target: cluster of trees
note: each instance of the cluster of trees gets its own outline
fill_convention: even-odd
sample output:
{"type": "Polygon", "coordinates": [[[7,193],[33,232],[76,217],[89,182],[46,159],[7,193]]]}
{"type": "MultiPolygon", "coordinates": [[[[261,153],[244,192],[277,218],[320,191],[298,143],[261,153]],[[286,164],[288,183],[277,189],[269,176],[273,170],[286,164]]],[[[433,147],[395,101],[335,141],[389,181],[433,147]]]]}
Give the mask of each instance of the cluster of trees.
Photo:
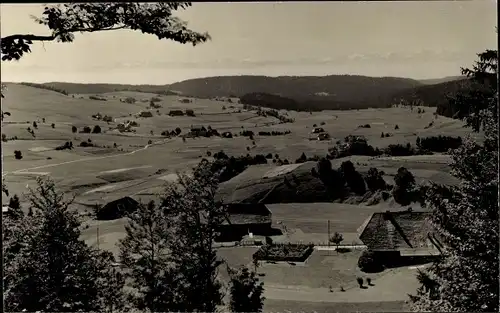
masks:
{"type": "MultiPolygon", "coordinates": [[[[111,253],[88,245],[80,239],[81,223],[75,211],[70,209],[71,202],[64,199],[64,195],[58,192],[50,179],[37,178],[37,190],[31,190],[27,197],[30,204],[30,213],[25,215],[21,209],[5,218],[3,235],[4,255],[4,304],[7,311],[42,311],[63,312],[86,311],[125,311],[136,310],[158,312],[216,312],[224,303],[225,287],[217,274],[226,262],[217,256],[213,245],[217,226],[226,218],[224,208],[213,200],[218,180],[210,170],[210,165],[205,161],[195,168],[192,177],[180,174],[179,185],[169,185],[159,206],[153,202],[140,205],[136,211],[128,215],[125,238],[118,243],[119,251],[118,261],[111,253]]],[[[263,285],[252,271],[243,266],[238,269],[229,268],[229,309],[234,312],[263,312],[263,285]]]]}
{"type": "Polygon", "coordinates": [[[225,153],[221,149],[221,151],[214,153],[213,156],[215,160],[211,165],[211,170],[215,173],[219,173],[219,181],[222,182],[227,181],[243,172],[248,166],[262,164],[267,164],[267,160],[265,156],[261,154],[258,154],[254,156],[249,155],[236,157],[232,156],[230,157],[225,153]]]}
{"type": "Polygon", "coordinates": [[[462,143],[462,138],[460,137],[444,136],[440,135],[438,136],[422,137],[424,138],[417,137],[416,144],[419,149],[424,150],[435,152],[446,152],[451,149],[453,150],[459,148],[462,143]]]}
{"type": "Polygon", "coordinates": [[[289,130],[285,130],[287,131],[270,131],[272,132],[264,131],[259,131],[258,134],[260,136],[277,136],[290,134],[292,132],[289,130]]]}
{"type": "Polygon", "coordinates": [[[161,132],[161,135],[164,136],[174,137],[180,135],[182,131],[178,126],[175,130],[169,131],[168,130],[161,132]]]}
{"type": "Polygon", "coordinates": [[[428,269],[420,271],[417,277],[421,284],[415,295],[410,296],[413,311],[495,312],[499,311],[499,287],[498,283],[499,263],[498,158],[498,93],[497,76],[498,52],[489,50],[479,54],[477,62],[472,69],[462,69],[462,73],[468,76],[470,83],[469,88],[460,90],[450,101],[449,107],[454,110],[458,109],[468,125],[474,131],[482,131],[485,139],[479,143],[467,137],[458,148],[452,151],[452,174],[462,182],[457,186],[446,186],[431,184],[426,194],[426,202],[432,212],[431,221],[435,228],[436,233],[445,247],[442,258],[428,269]]]}
{"type": "Polygon", "coordinates": [[[36,88],[48,90],[56,92],[67,96],[68,94],[68,92],[66,90],[52,86],[44,84],[31,83],[25,82],[21,82],[20,85],[23,85],[36,88]]]}
{"type": "Polygon", "coordinates": [[[73,142],[71,141],[67,142],[64,143],[66,144],[56,147],[55,150],[64,150],[68,149],[69,150],[73,149],[73,142]]]}

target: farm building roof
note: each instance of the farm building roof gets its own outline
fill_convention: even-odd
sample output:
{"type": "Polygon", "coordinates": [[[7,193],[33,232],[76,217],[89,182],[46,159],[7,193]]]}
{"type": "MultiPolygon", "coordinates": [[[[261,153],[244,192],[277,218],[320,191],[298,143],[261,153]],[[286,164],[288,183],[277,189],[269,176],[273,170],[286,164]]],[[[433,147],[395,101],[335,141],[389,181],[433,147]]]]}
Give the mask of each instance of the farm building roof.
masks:
{"type": "Polygon", "coordinates": [[[425,255],[438,253],[440,244],[433,232],[433,228],[428,220],[430,212],[423,211],[417,212],[408,211],[388,212],[381,212],[373,213],[363,225],[360,229],[360,239],[369,249],[377,251],[399,251],[407,255],[416,254],[425,255]]]}
{"type": "MultiPolygon", "coordinates": [[[[226,206],[227,212],[228,214],[226,219],[222,223],[222,225],[235,225],[258,224],[268,224],[272,223],[272,214],[270,210],[263,204],[232,204],[226,206]]],[[[202,220],[205,220],[204,216],[201,215],[202,220]]]]}
{"type": "Polygon", "coordinates": [[[316,166],[316,162],[306,162],[299,164],[294,164],[278,166],[266,165],[254,165],[249,167],[239,175],[226,182],[221,183],[216,194],[216,200],[226,204],[237,203],[274,203],[309,202],[320,199],[327,196],[325,187],[321,181],[312,175],[311,169],[316,166]]]}

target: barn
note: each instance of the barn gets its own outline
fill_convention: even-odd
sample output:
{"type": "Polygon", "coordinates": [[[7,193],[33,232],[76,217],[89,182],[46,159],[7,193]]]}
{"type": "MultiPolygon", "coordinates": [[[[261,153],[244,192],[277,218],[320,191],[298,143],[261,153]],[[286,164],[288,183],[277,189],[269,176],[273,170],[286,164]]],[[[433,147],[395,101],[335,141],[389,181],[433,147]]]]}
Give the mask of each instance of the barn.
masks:
{"type": "Polygon", "coordinates": [[[99,220],[109,220],[118,219],[126,216],[126,214],[134,212],[139,207],[140,203],[130,197],[126,196],[112,201],[106,204],[96,212],[96,218],[99,220]]]}
{"type": "Polygon", "coordinates": [[[171,116],[184,116],[184,112],[181,110],[171,110],[168,115],[171,116]]]}
{"type": "Polygon", "coordinates": [[[227,217],[218,228],[218,232],[220,233],[220,240],[239,240],[244,236],[250,233],[257,235],[265,236],[271,233],[272,229],[272,214],[265,204],[259,203],[255,204],[234,203],[225,205],[227,214],[227,217]]]}
{"type": "Polygon", "coordinates": [[[406,211],[389,212],[391,211],[373,213],[363,224],[359,229],[360,235],[360,240],[372,251],[382,258],[387,265],[397,265],[400,263],[409,263],[417,261],[430,261],[440,256],[443,246],[429,221],[430,212],[426,211],[412,211],[404,210],[406,211]]]}

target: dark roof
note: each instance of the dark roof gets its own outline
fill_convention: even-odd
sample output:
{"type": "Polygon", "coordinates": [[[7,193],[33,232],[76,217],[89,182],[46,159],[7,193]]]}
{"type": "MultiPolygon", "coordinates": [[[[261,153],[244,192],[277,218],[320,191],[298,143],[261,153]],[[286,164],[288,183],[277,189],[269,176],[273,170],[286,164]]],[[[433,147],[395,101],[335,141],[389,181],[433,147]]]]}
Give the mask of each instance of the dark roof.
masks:
{"type": "Polygon", "coordinates": [[[428,254],[437,250],[435,242],[437,241],[434,235],[432,226],[428,220],[431,212],[412,212],[408,211],[373,213],[371,217],[364,223],[360,229],[360,239],[369,249],[377,251],[403,251],[407,254],[417,250],[422,252],[418,254],[428,254]]]}
{"type": "MultiPolygon", "coordinates": [[[[228,214],[226,219],[222,223],[222,225],[234,225],[257,224],[261,224],[272,223],[272,214],[270,210],[263,204],[234,204],[230,205],[226,205],[226,209],[228,214]]],[[[204,215],[200,213],[202,221],[205,221],[204,215]]]]}

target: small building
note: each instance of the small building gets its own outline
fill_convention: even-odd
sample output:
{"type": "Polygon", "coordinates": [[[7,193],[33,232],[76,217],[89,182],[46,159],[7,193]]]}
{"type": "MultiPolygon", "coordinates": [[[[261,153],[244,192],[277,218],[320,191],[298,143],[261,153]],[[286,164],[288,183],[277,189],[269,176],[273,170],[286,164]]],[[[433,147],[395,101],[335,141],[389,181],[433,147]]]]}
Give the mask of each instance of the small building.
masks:
{"type": "Polygon", "coordinates": [[[138,116],[141,117],[145,118],[152,117],[153,117],[153,115],[151,111],[142,111],[140,112],[139,112],[138,116]]]}
{"type": "Polygon", "coordinates": [[[316,134],[323,133],[324,131],[324,129],[320,127],[315,127],[314,129],[313,127],[312,133],[316,134]]]}
{"type": "Polygon", "coordinates": [[[226,220],[220,225],[218,229],[221,238],[234,238],[238,237],[240,238],[251,233],[255,235],[265,235],[269,234],[272,228],[272,214],[265,204],[259,203],[233,203],[225,205],[227,214],[226,220]]]}
{"type": "Polygon", "coordinates": [[[181,110],[170,110],[169,114],[167,115],[172,116],[184,116],[184,112],[181,110]]]}
{"type": "Polygon", "coordinates": [[[117,199],[106,204],[96,212],[96,218],[99,220],[109,220],[118,219],[124,217],[128,214],[134,212],[139,206],[139,202],[138,202],[130,197],[126,196],[125,197],[117,199]]]}
{"type": "Polygon", "coordinates": [[[416,211],[406,210],[406,211],[373,213],[363,224],[359,230],[359,239],[366,245],[368,249],[376,253],[382,257],[387,264],[395,263],[408,262],[409,259],[416,260],[431,260],[441,255],[443,246],[429,221],[431,212],[425,211],[416,211]]]}
{"type": "Polygon", "coordinates": [[[330,137],[328,133],[324,132],[323,133],[319,133],[317,137],[317,140],[321,141],[328,140],[330,137]]]}

